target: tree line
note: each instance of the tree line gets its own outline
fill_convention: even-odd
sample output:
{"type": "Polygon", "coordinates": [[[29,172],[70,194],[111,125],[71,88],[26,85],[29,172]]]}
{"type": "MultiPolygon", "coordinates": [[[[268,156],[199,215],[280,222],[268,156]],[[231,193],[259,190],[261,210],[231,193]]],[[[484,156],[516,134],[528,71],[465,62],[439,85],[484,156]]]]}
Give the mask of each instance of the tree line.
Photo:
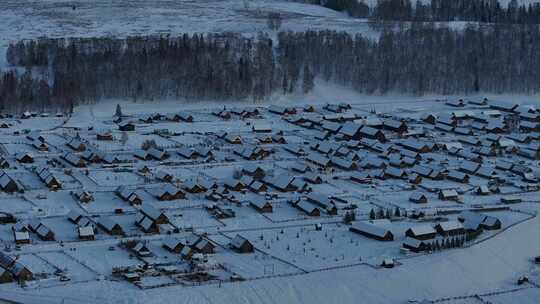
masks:
{"type": "Polygon", "coordinates": [[[365,2],[357,0],[293,0],[295,1],[323,6],[333,10],[346,12],[351,16],[359,18],[368,18],[372,21],[402,21],[425,22],[439,22],[460,21],[490,23],[521,24],[540,24],[540,3],[519,4],[517,0],[511,0],[506,7],[497,0],[430,0],[429,2],[424,0],[416,0],[413,4],[413,0],[378,0],[374,7],[370,8],[365,2]]]}
{"type": "Polygon", "coordinates": [[[379,0],[370,15],[371,20],[386,21],[446,22],[451,21],[460,21],[490,23],[521,24],[540,24],[540,3],[532,3],[519,5],[517,0],[511,0],[506,8],[497,0],[431,0],[428,4],[421,0],[416,0],[414,6],[410,0],[379,0]]]}
{"type": "Polygon", "coordinates": [[[501,93],[539,93],[540,72],[540,28],[533,25],[499,25],[489,26],[469,25],[464,29],[457,30],[428,23],[412,23],[410,26],[384,31],[377,41],[358,34],[330,31],[279,32],[276,41],[262,34],[252,39],[237,35],[195,34],[176,37],[83,38],[71,39],[41,39],[34,41],[21,41],[10,45],[7,54],[9,64],[18,68],[1,74],[0,81],[0,105],[5,108],[17,109],[43,107],[57,107],[68,109],[77,104],[110,98],[137,99],[236,100],[263,100],[275,94],[309,93],[316,84],[315,79],[339,84],[365,94],[456,94],[480,92],[501,93]]]}

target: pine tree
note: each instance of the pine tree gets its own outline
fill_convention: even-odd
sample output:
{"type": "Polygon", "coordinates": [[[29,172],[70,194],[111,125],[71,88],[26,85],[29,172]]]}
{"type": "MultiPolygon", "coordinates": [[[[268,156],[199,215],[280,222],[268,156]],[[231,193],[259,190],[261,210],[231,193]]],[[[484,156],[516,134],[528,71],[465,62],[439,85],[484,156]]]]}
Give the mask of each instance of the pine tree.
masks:
{"type": "Polygon", "coordinates": [[[376,219],[376,215],[374,209],[371,209],[369,215],[369,219],[373,220],[376,219]]]}
{"type": "Polygon", "coordinates": [[[123,116],[122,113],[121,107],[118,103],[116,106],[115,115],[116,117],[121,118],[123,116]]]}

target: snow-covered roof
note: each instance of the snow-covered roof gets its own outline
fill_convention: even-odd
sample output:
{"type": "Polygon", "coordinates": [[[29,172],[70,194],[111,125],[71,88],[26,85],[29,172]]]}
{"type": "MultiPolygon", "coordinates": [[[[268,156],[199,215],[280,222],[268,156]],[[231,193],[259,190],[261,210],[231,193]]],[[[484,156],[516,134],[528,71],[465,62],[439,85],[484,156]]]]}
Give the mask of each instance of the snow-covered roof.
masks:
{"type": "Polygon", "coordinates": [[[349,228],[352,230],[356,230],[362,232],[379,237],[383,238],[384,237],[389,233],[393,233],[389,230],[381,226],[372,223],[367,221],[359,221],[354,223],[353,223],[351,227],[349,228]]]}

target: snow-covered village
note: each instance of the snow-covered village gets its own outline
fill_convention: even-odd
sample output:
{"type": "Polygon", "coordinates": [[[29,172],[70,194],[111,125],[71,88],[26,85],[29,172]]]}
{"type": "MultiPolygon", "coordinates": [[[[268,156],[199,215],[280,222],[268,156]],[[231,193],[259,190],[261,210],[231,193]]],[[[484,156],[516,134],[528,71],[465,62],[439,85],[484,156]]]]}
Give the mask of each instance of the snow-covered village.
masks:
{"type": "Polygon", "coordinates": [[[380,276],[402,268],[407,272],[430,272],[429,268],[486,246],[481,256],[474,255],[471,262],[515,250],[509,230],[518,229],[520,238],[529,248],[502,258],[518,259],[529,267],[507,278],[506,287],[538,295],[534,283],[539,279],[535,261],[538,201],[540,114],[535,107],[490,100],[458,100],[424,102],[421,109],[410,105],[389,111],[376,106],[350,103],[226,107],[210,110],[196,108],[184,111],[140,112],[127,106],[96,113],[92,119],[61,114],[30,112],[2,118],[1,218],[2,270],[0,292],[57,289],[59,285],[78,292],[80,285],[110,281],[127,290],[158,290],[172,287],[221,286],[274,278],[291,277],[348,269],[380,276]]]}
{"type": "Polygon", "coordinates": [[[535,0],[476,0],[448,2],[444,0],[245,0],[157,1],[0,0],[0,303],[282,303],[419,303],[471,304],[540,303],[540,85],[537,72],[540,67],[540,4],[535,0]]]}

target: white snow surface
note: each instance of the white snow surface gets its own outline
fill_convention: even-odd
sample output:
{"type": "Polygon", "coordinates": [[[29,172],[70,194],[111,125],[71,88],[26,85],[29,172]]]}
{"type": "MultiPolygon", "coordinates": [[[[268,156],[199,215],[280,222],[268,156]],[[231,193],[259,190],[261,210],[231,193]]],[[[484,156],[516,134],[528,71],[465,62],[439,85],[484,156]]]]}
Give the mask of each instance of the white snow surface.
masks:
{"type": "Polygon", "coordinates": [[[103,0],[42,0],[38,1],[24,0],[1,0],[0,5],[0,67],[5,64],[5,51],[9,43],[22,39],[34,39],[40,37],[95,37],[108,36],[121,37],[137,35],[167,34],[176,35],[184,33],[212,33],[233,32],[251,36],[263,31],[268,31],[267,16],[269,12],[280,12],[283,17],[281,30],[289,30],[298,31],[310,29],[322,29],[345,30],[352,32],[370,32],[366,20],[351,18],[344,14],[320,6],[303,4],[280,0],[250,0],[247,9],[242,0],[171,0],[117,0],[113,1],[103,0]]]}
{"type": "Polygon", "coordinates": [[[540,230],[540,218],[537,217],[508,230],[499,236],[465,250],[454,250],[446,253],[429,255],[401,261],[404,265],[390,270],[377,270],[364,266],[318,272],[297,276],[282,277],[238,283],[187,288],[171,287],[148,291],[143,291],[130,288],[122,288],[121,284],[113,282],[96,282],[80,283],[69,287],[61,286],[28,292],[5,290],[0,292],[4,298],[22,301],[26,303],[60,303],[60,298],[66,299],[64,303],[157,303],[334,303],[357,303],[360,297],[363,303],[402,303],[410,298],[441,298],[457,295],[470,295],[486,293],[500,288],[507,289],[515,288],[515,280],[519,274],[527,271],[530,266],[529,257],[540,252],[540,242],[530,241],[531,232],[540,230]]]}

